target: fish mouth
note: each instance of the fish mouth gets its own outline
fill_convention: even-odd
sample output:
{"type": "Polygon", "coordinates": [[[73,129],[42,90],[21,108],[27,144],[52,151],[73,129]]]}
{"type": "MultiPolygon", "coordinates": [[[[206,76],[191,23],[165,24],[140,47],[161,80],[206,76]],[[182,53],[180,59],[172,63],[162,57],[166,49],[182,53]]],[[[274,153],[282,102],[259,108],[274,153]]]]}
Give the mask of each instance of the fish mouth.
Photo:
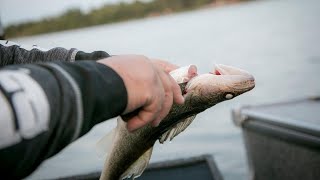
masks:
{"type": "Polygon", "coordinates": [[[225,65],[221,64],[215,64],[214,69],[210,72],[208,73],[215,75],[233,75],[243,76],[247,78],[252,81],[255,81],[254,77],[248,72],[244,70],[230,66],[225,65]]]}
{"type": "Polygon", "coordinates": [[[248,72],[244,70],[230,66],[220,64],[216,64],[211,72],[204,74],[199,75],[191,79],[186,86],[185,92],[184,93],[197,91],[204,95],[221,92],[232,93],[237,96],[245,92],[249,91],[255,87],[255,78],[248,72]]]}
{"type": "MultiPolygon", "coordinates": [[[[185,119],[194,116],[199,113],[225,100],[233,99],[233,98],[254,88],[255,85],[254,78],[250,73],[241,69],[236,68],[229,66],[219,64],[214,66],[213,70],[209,73],[197,75],[193,77],[187,82],[179,83],[182,93],[186,100],[184,105],[175,105],[175,110],[171,111],[171,115],[162,121],[156,132],[151,136],[157,140],[160,136],[159,142],[163,143],[171,135],[171,128],[176,126],[178,123],[183,124],[185,119]],[[169,130],[170,132],[166,132],[169,130]],[[187,108],[183,107],[186,106],[187,108]]],[[[177,131],[180,132],[178,127],[177,129],[173,134],[177,131]]]]}
{"type": "Polygon", "coordinates": [[[210,74],[218,76],[226,76],[224,77],[223,77],[227,85],[228,83],[233,84],[232,88],[233,90],[238,92],[241,94],[248,91],[252,90],[255,86],[255,79],[253,75],[252,75],[248,72],[239,68],[234,67],[221,64],[216,64],[214,67],[214,68],[210,74]]]}

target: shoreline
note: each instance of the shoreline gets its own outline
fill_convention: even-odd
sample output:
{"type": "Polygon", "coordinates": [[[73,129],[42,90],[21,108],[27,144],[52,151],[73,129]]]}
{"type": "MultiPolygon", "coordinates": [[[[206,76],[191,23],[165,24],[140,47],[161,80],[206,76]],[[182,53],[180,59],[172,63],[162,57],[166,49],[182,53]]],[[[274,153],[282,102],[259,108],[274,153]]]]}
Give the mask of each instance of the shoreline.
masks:
{"type": "Polygon", "coordinates": [[[197,6],[196,5],[186,8],[182,6],[178,8],[173,6],[161,9],[161,7],[156,7],[159,9],[152,10],[148,10],[151,12],[145,12],[148,7],[153,5],[151,3],[157,3],[162,0],[157,0],[147,3],[143,3],[138,1],[133,3],[121,3],[114,5],[105,5],[100,8],[93,10],[86,14],[84,14],[78,9],[69,10],[61,15],[53,17],[43,19],[38,21],[22,23],[9,26],[5,28],[5,33],[6,37],[11,39],[16,38],[21,38],[30,36],[54,33],[72,30],[88,28],[101,25],[114,24],[149,18],[155,17],[159,17],[174,14],[210,8],[216,8],[250,1],[252,0],[222,0],[206,2],[204,4],[197,6]],[[140,9],[146,10],[142,12],[135,10],[137,12],[130,12],[134,10],[135,6],[141,6],[140,9]],[[111,15],[115,18],[114,19],[106,17],[105,15],[111,15]],[[115,11],[113,14],[106,11],[107,10],[111,10],[115,11]],[[132,13],[136,16],[128,16],[132,13]],[[99,12],[103,14],[98,16],[99,12]],[[118,13],[118,15],[114,15],[114,14],[118,13]],[[80,18],[83,21],[79,21],[80,18]],[[119,10],[121,12],[119,15],[119,10]]]}

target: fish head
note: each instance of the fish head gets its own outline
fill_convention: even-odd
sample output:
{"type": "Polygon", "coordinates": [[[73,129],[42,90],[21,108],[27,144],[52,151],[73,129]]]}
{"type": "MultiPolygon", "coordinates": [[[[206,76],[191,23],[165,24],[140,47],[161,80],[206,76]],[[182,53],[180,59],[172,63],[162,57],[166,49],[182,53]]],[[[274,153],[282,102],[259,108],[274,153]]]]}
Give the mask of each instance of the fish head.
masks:
{"type": "Polygon", "coordinates": [[[193,107],[200,106],[204,108],[207,108],[212,106],[223,101],[232,99],[248,91],[249,91],[255,87],[255,80],[253,76],[249,73],[241,69],[229,66],[218,64],[214,68],[210,73],[204,74],[199,75],[191,79],[187,84],[185,88],[185,93],[184,95],[187,100],[189,100],[193,107]]]}
{"type": "MultiPolygon", "coordinates": [[[[151,138],[156,138],[160,137],[161,143],[168,138],[162,138],[164,133],[177,126],[178,123],[184,124],[185,120],[194,116],[204,111],[221,102],[232,99],[244,93],[249,91],[255,87],[255,80],[253,76],[246,71],[234,67],[218,64],[220,65],[215,65],[214,69],[209,73],[198,75],[194,77],[186,83],[181,83],[180,86],[183,94],[185,98],[184,104],[174,104],[171,109],[170,113],[162,120],[158,127],[153,129],[151,138]]],[[[173,134],[174,137],[176,134],[173,134]]]]}

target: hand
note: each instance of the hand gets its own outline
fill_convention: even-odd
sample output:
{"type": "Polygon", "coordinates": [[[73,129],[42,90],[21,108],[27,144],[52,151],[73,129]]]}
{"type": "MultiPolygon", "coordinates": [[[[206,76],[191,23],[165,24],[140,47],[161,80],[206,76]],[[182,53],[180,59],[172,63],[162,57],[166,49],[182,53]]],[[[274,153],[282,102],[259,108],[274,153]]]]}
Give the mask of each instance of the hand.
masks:
{"type": "Polygon", "coordinates": [[[128,120],[127,127],[129,131],[133,131],[149,123],[154,126],[157,126],[161,121],[169,112],[173,103],[183,104],[184,100],[180,88],[174,80],[168,73],[170,71],[178,67],[165,61],[159,60],[149,60],[146,56],[132,55],[122,55],[120,56],[115,56],[98,61],[98,62],[110,67],[118,73],[123,80],[127,90],[128,96],[128,104],[123,114],[132,113],[130,112],[136,111],[128,120]]]}
{"type": "Polygon", "coordinates": [[[180,67],[176,65],[175,65],[163,60],[157,59],[152,58],[152,60],[151,58],[153,64],[159,67],[165,71],[166,73],[170,73],[172,71],[180,67]]]}

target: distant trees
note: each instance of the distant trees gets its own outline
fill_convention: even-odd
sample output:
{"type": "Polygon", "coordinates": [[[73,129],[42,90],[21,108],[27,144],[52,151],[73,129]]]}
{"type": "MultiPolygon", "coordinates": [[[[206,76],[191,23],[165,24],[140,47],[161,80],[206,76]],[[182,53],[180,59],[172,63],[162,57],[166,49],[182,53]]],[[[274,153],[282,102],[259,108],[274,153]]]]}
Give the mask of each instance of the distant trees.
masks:
{"type": "MultiPolygon", "coordinates": [[[[215,2],[215,0],[155,0],[148,2],[142,2],[137,0],[131,3],[122,3],[111,5],[106,5],[98,9],[93,10],[89,13],[85,14],[78,9],[71,9],[61,15],[57,17],[48,18],[38,21],[34,22],[30,22],[14,25],[8,26],[5,30],[7,37],[14,37],[31,35],[58,31],[71,29],[103,24],[116,22],[133,19],[147,17],[147,16],[163,14],[163,13],[184,11],[201,7],[215,2]]],[[[217,0],[220,1],[236,1],[234,0],[217,0]]]]}

